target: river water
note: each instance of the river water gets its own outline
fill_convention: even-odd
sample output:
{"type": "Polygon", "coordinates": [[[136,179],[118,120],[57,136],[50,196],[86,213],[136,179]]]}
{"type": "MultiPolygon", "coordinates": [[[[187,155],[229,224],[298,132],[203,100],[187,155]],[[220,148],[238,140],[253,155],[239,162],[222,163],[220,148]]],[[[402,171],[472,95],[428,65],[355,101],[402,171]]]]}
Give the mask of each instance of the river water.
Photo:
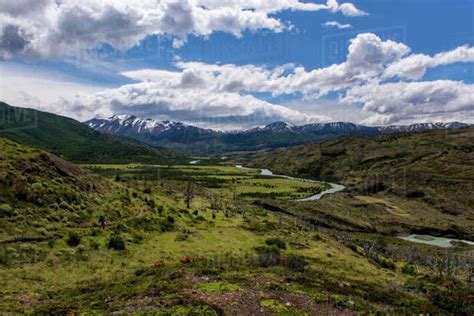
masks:
{"type": "Polygon", "coordinates": [[[474,245],[474,242],[465,240],[451,239],[452,238],[439,237],[428,235],[421,235],[411,234],[413,235],[403,236],[399,236],[401,239],[413,242],[422,243],[441,247],[446,248],[452,247],[454,245],[450,242],[460,242],[465,243],[469,245],[474,245]]]}
{"type": "Polygon", "coordinates": [[[345,188],[343,185],[320,181],[310,179],[298,178],[284,175],[274,174],[271,170],[267,169],[260,169],[243,167],[242,165],[236,165],[236,167],[240,169],[253,170],[260,170],[260,174],[265,176],[269,176],[290,179],[297,180],[306,182],[317,183],[321,183],[326,184],[330,186],[330,188],[319,193],[305,198],[296,200],[297,201],[309,201],[316,200],[320,199],[323,195],[334,193],[342,190],[345,188]]]}

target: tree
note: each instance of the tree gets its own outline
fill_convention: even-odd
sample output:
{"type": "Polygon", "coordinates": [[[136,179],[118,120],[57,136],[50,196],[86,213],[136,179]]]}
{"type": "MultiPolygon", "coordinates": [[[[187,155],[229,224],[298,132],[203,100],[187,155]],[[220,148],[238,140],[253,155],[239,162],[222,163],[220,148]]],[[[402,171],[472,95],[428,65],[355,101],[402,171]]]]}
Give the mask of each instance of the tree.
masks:
{"type": "Polygon", "coordinates": [[[192,180],[188,180],[186,189],[185,194],[185,198],[186,206],[189,210],[190,207],[190,204],[194,196],[194,184],[190,181],[192,180]]]}

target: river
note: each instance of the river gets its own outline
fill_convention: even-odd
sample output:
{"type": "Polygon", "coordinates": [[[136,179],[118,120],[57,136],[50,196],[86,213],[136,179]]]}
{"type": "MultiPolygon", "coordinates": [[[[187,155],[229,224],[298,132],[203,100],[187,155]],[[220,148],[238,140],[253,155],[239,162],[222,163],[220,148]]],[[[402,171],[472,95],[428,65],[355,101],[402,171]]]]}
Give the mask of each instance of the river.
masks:
{"type": "MultiPolygon", "coordinates": [[[[260,170],[260,175],[270,176],[289,179],[298,180],[308,182],[329,184],[330,188],[319,193],[302,199],[298,199],[295,201],[309,201],[316,200],[320,199],[323,195],[334,193],[342,190],[345,188],[343,185],[321,181],[314,180],[310,179],[299,178],[283,175],[274,174],[271,170],[267,169],[259,169],[243,167],[242,165],[236,165],[236,167],[240,169],[253,170],[260,170]]],[[[461,242],[470,245],[474,245],[474,242],[465,240],[461,240],[427,235],[419,235],[413,234],[406,236],[399,236],[399,238],[409,241],[414,242],[423,243],[431,245],[436,246],[447,248],[453,246],[452,242],[461,242]]]]}
{"type": "Polygon", "coordinates": [[[321,183],[326,184],[330,186],[330,188],[319,193],[308,197],[295,200],[298,201],[307,201],[318,200],[323,196],[327,194],[335,193],[341,191],[345,188],[343,185],[327,182],[309,179],[299,178],[289,176],[285,175],[274,174],[271,170],[267,169],[260,169],[243,167],[242,165],[236,165],[235,167],[240,169],[253,170],[259,170],[261,175],[268,176],[276,177],[301,181],[315,183],[321,183]]]}

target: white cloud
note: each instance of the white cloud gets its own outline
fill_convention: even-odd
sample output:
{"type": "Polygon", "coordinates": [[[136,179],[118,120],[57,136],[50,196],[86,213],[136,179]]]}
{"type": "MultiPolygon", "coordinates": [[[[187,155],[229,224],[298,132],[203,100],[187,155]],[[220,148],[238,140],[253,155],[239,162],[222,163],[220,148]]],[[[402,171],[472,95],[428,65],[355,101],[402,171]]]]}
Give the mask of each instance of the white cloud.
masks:
{"type": "Polygon", "coordinates": [[[142,81],[151,80],[167,86],[178,86],[182,80],[181,76],[193,77],[195,82],[200,82],[215,91],[230,92],[264,92],[271,93],[275,96],[285,94],[301,93],[307,96],[320,96],[332,91],[344,89],[381,75],[387,65],[403,57],[409,52],[409,48],[403,44],[394,42],[389,40],[383,41],[375,35],[370,33],[360,34],[351,41],[346,62],[308,71],[303,68],[290,64],[270,69],[263,66],[248,65],[238,66],[230,64],[221,65],[196,62],[179,62],[175,65],[181,70],[177,72],[165,72],[161,70],[147,69],[123,73],[123,75],[142,81]]]}
{"type": "Polygon", "coordinates": [[[2,80],[0,80],[0,101],[6,102],[15,106],[28,107],[64,115],[77,117],[70,110],[62,105],[63,100],[69,100],[75,98],[76,95],[90,95],[101,91],[106,87],[95,84],[78,83],[70,81],[56,73],[41,73],[36,69],[31,69],[27,66],[17,65],[10,65],[6,63],[0,63],[0,72],[2,75],[2,80]]]}
{"type": "Polygon", "coordinates": [[[419,121],[432,121],[436,120],[451,121],[461,118],[462,121],[467,121],[474,122],[474,85],[456,81],[444,80],[420,82],[401,82],[381,84],[377,82],[372,82],[362,86],[357,86],[350,89],[340,102],[346,104],[363,103],[363,111],[370,115],[361,123],[372,125],[383,125],[419,121]]]}
{"type": "Polygon", "coordinates": [[[340,11],[343,15],[351,17],[355,17],[368,15],[368,13],[355,7],[352,3],[344,3],[340,4],[335,0],[328,0],[327,2],[327,6],[330,10],[331,11],[335,13],[340,11]]]}
{"type": "Polygon", "coordinates": [[[279,20],[272,14],[286,10],[310,11],[327,10],[334,12],[342,12],[347,15],[357,15],[360,10],[347,3],[339,5],[330,1],[326,4],[305,3],[298,0],[274,0],[270,1],[232,0],[221,1],[209,0],[125,0],[25,0],[11,1],[3,0],[0,4],[0,58],[6,59],[16,56],[25,58],[40,57],[55,57],[59,55],[72,55],[77,54],[88,48],[93,48],[103,43],[107,43],[119,49],[131,48],[148,34],[168,35],[174,38],[173,45],[176,49],[184,44],[188,35],[208,36],[217,31],[227,32],[239,37],[246,30],[254,31],[263,29],[280,32],[287,28],[288,24],[279,20]]]}
{"type": "Polygon", "coordinates": [[[342,24],[336,21],[328,21],[323,24],[323,26],[330,28],[345,29],[353,28],[351,24],[342,24]]]}
{"type": "Polygon", "coordinates": [[[217,92],[197,86],[177,86],[173,87],[170,81],[167,86],[154,82],[144,82],[135,84],[124,85],[116,89],[108,89],[90,96],[82,96],[65,104],[72,109],[80,109],[80,116],[92,117],[99,116],[103,117],[119,113],[134,114],[141,117],[150,117],[158,119],[169,119],[183,121],[196,125],[221,129],[231,129],[236,126],[247,127],[265,124],[276,121],[285,121],[297,124],[303,124],[311,122],[317,122],[330,119],[320,115],[310,115],[258,99],[251,95],[245,95],[229,92],[217,92]]]}
{"type": "Polygon", "coordinates": [[[422,78],[428,68],[433,68],[442,65],[446,65],[458,62],[474,62],[474,48],[466,45],[447,52],[442,52],[432,56],[421,54],[415,54],[399,60],[390,65],[385,71],[385,78],[396,77],[417,80],[422,78]]]}
{"type": "MultiPolygon", "coordinates": [[[[455,81],[409,82],[383,83],[388,69],[395,69],[393,65],[401,64],[417,54],[410,55],[410,49],[406,45],[388,40],[384,41],[372,33],[360,34],[351,41],[346,61],[342,63],[307,71],[301,67],[290,64],[271,69],[262,66],[248,65],[241,66],[231,65],[212,65],[196,62],[177,62],[177,71],[152,70],[146,69],[123,73],[123,75],[142,81],[150,81],[163,88],[182,91],[205,90],[213,94],[241,94],[259,92],[271,93],[275,95],[300,93],[307,97],[320,96],[332,91],[340,91],[341,95],[340,103],[347,105],[361,104],[363,108],[359,116],[364,124],[387,124],[435,119],[447,120],[458,119],[464,113],[464,121],[474,119],[473,85],[455,81]]],[[[463,46],[452,51],[439,53],[433,57],[428,57],[433,60],[424,65],[445,64],[462,60],[467,61],[470,57],[470,48],[463,46]]]]}
{"type": "MultiPolygon", "coordinates": [[[[43,103],[41,95],[52,93],[57,99],[62,92],[67,95],[58,101],[50,100],[45,109],[80,119],[124,113],[161,119],[179,120],[199,125],[227,129],[238,126],[248,127],[281,120],[297,124],[329,120],[329,118],[312,111],[293,109],[256,98],[254,93],[270,93],[276,96],[286,94],[302,94],[307,102],[330,92],[340,92],[340,104],[350,105],[352,112],[362,107],[361,115],[354,115],[354,120],[361,119],[367,124],[387,124],[428,120],[453,120],[474,121],[473,85],[455,81],[444,80],[428,82],[386,82],[386,78],[397,75],[402,78],[418,79],[428,67],[462,61],[472,62],[472,48],[465,46],[446,52],[420,58],[418,54],[410,54],[410,48],[403,44],[388,40],[383,40],[371,33],[363,33],[351,40],[345,62],[307,71],[302,67],[289,64],[270,69],[263,65],[206,64],[199,62],[176,61],[175,70],[145,69],[123,72],[123,75],[141,82],[99,92],[87,90],[85,86],[80,88],[84,91],[72,92],[76,87],[62,88],[57,81],[46,88],[50,83],[41,83],[26,79],[27,84],[36,86],[28,90],[22,88],[21,78],[11,83],[4,91],[17,91],[19,102],[36,102],[35,97],[43,103]],[[19,93],[26,90],[31,96],[19,93]]],[[[343,117],[339,111],[336,117],[343,117]]],[[[21,74],[19,78],[29,76],[21,74]]],[[[11,72],[7,76],[14,77],[11,72]]]]}

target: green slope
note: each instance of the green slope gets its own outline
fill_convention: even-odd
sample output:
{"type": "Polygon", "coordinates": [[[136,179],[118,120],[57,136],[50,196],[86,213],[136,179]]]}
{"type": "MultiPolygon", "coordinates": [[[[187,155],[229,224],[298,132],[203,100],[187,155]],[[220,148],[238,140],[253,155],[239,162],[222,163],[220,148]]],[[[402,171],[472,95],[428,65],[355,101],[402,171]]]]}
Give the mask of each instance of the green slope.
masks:
{"type": "Polygon", "coordinates": [[[136,141],[100,133],[75,120],[45,112],[11,106],[5,103],[0,102],[0,137],[4,137],[23,144],[43,149],[75,162],[112,162],[116,163],[135,162],[160,163],[174,159],[177,155],[165,149],[157,149],[136,141]]]}
{"type": "MultiPolygon", "coordinates": [[[[402,258],[394,258],[387,252],[365,254],[358,235],[350,235],[351,240],[337,238],[341,233],[338,228],[360,227],[333,217],[325,217],[325,226],[315,226],[298,215],[305,211],[306,204],[294,201],[284,216],[232,197],[234,189],[259,191],[244,178],[253,177],[252,183],[265,182],[267,190],[274,190],[282,179],[258,178],[255,172],[226,166],[95,165],[95,169],[108,178],[93,174],[49,153],[0,138],[0,267],[0,314],[73,314],[238,315],[282,315],[397,314],[471,315],[473,310],[462,303],[473,294],[466,286],[466,268],[458,269],[453,276],[436,275],[421,262],[415,269],[402,258]],[[196,180],[191,205],[187,208],[183,196],[190,178],[196,180]],[[98,228],[98,217],[106,215],[107,225],[105,229],[98,228]]],[[[420,255],[444,255],[440,250],[417,247],[420,255]]],[[[455,251],[463,256],[462,246],[455,251]]],[[[305,216],[315,216],[310,209],[305,216]]],[[[384,237],[389,243],[396,238],[384,237]]]]}
{"type": "Polygon", "coordinates": [[[474,193],[474,127],[456,130],[436,131],[382,136],[374,138],[368,138],[353,136],[339,138],[322,142],[265,152],[254,156],[251,165],[273,169],[275,172],[340,182],[348,185],[348,190],[358,194],[370,195],[385,194],[412,201],[431,207],[440,213],[451,215],[455,218],[461,218],[468,224],[473,217],[474,193]]]}

